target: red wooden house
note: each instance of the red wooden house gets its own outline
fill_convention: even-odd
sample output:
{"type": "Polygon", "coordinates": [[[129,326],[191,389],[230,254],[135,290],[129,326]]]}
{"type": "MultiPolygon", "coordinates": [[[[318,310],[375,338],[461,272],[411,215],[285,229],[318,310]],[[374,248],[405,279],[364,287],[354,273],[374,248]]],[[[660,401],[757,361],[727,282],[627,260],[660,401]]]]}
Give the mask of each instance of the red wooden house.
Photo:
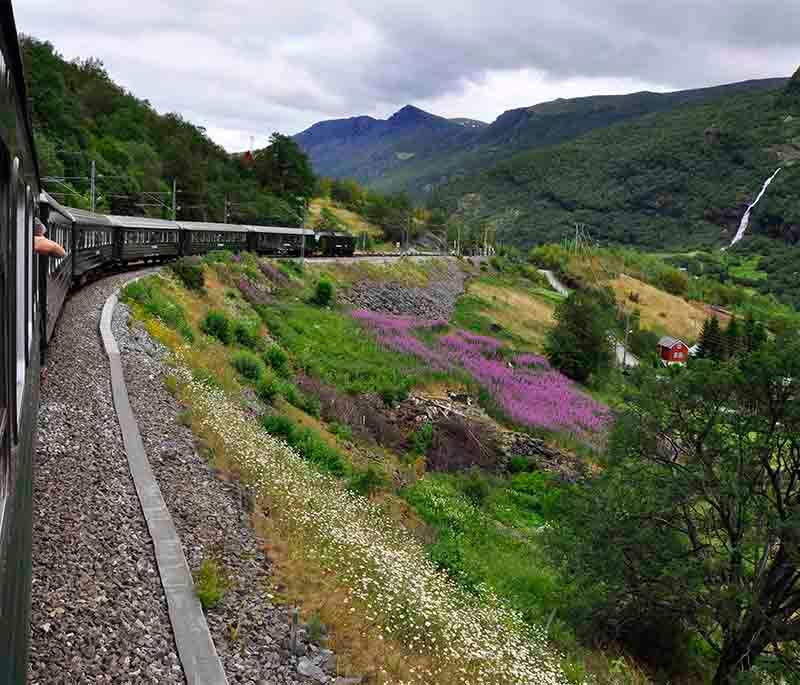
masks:
{"type": "Polygon", "coordinates": [[[686,364],[689,357],[689,347],[681,340],[667,336],[661,338],[658,344],[658,353],[663,365],[686,364]]]}

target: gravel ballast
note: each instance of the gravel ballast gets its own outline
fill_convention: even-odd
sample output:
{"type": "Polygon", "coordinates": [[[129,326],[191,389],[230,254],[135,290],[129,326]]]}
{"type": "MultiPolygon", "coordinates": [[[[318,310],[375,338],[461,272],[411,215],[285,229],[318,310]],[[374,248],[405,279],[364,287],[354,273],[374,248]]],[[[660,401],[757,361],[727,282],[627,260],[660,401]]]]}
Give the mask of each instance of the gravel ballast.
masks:
{"type": "Polygon", "coordinates": [[[329,653],[301,640],[294,655],[289,652],[289,609],[272,603],[270,595],[272,586],[269,563],[251,526],[247,498],[239,485],[221,479],[217,473],[198,453],[192,431],[180,422],[182,406],[166,389],[163,377],[170,372],[163,362],[164,349],[152,341],[139,322],[128,326],[129,312],[125,304],[118,304],[112,322],[112,330],[119,346],[130,400],[150,463],[179,534],[189,566],[196,571],[205,560],[213,559],[222,564],[231,586],[219,604],[207,611],[207,621],[229,682],[247,685],[296,685],[315,682],[334,682],[331,672],[320,678],[305,678],[298,673],[298,665],[306,673],[308,663],[334,663],[329,653]]]}
{"type": "Polygon", "coordinates": [[[131,478],[112,400],[108,362],[97,333],[100,314],[108,295],[132,277],[130,273],[110,277],[79,290],[68,300],[48,352],[47,372],[43,380],[39,420],[39,439],[34,476],[34,524],[30,678],[31,684],[90,683],[181,683],[186,682],[178,659],[151,542],[131,478]]]}

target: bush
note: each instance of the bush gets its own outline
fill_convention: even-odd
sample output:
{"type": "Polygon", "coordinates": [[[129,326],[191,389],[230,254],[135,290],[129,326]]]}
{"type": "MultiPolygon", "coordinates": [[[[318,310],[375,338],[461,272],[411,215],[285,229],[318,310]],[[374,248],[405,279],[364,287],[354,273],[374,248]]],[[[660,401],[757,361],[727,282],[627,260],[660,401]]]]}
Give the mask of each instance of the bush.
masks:
{"type": "Polygon", "coordinates": [[[232,328],[230,320],[224,313],[217,310],[210,310],[201,324],[201,330],[208,335],[215,338],[226,345],[230,343],[232,339],[232,328]]]}
{"type": "Polygon", "coordinates": [[[478,469],[471,469],[469,473],[460,483],[461,490],[470,501],[477,506],[481,506],[489,494],[489,486],[485,478],[478,469]]]}
{"type": "Polygon", "coordinates": [[[356,472],[349,481],[348,488],[352,491],[362,495],[367,496],[380,489],[386,487],[387,480],[384,474],[379,471],[373,466],[369,466],[366,470],[356,472]]]}
{"type": "Polygon", "coordinates": [[[240,351],[233,355],[231,360],[231,364],[239,373],[244,378],[254,383],[259,383],[266,373],[266,369],[261,359],[256,355],[248,351],[240,351]]]}
{"type": "Polygon", "coordinates": [[[345,461],[338,451],[328,445],[318,433],[308,428],[301,428],[297,426],[287,417],[279,416],[266,416],[262,423],[265,429],[272,435],[282,438],[299,453],[301,457],[314,464],[322,470],[341,477],[347,474],[348,469],[345,461]]]}
{"type": "Polygon", "coordinates": [[[329,426],[330,432],[342,441],[353,441],[353,432],[351,427],[345,424],[341,424],[337,422],[332,422],[329,426]]]}
{"type": "Polygon", "coordinates": [[[259,399],[265,403],[271,405],[278,394],[278,387],[274,378],[270,376],[271,377],[264,377],[258,382],[256,390],[259,399]]]}
{"type": "Polygon", "coordinates": [[[257,323],[247,320],[241,320],[236,323],[234,330],[234,337],[237,343],[244,347],[251,349],[256,349],[259,339],[259,328],[257,323]]]}
{"type": "Polygon", "coordinates": [[[313,396],[301,395],[301,401],[299,407],[301,409],[311,416],[319,419],[321,412],[321,405],[319,399],[313,396]]]}
{"type": "Polygon", "coordinates": [[[280,375],[285,376],[288,374],[288,355],[277,345],[272,345],[267,350],[264,355],[265,362],[280,375]]]}
{"type": "Polygon", "coordinates": [[[311,302],[322,307],[329,306],[332,302],[334,298],[334,286],[328,279],[321,279],[317,284],[314,295],[311,302]]]}
{"type": "Polygon", "coordinates": [[[188,258],[182,258],[173,263],[172,270],[187,289],[199,292],[203,292],[205,288],[203,266],[195,260],[188,258]]]}
{"type": "Polygon", "coordinates": [[[292,421],[286,417],[281,415],[269,415],[263,421],[263,425],[267,432],[274,436],[283,438],[292,443],[291,439],[295,431],[295,427],[292,421]]]}
{"type": "Polygon", "coordinates": [[[432,446],[433,438],[433,425],[431,422],[427,422],[415,431],[411,437],[411,442],[412,450],[415,454],[426,455],[432,446]]]}

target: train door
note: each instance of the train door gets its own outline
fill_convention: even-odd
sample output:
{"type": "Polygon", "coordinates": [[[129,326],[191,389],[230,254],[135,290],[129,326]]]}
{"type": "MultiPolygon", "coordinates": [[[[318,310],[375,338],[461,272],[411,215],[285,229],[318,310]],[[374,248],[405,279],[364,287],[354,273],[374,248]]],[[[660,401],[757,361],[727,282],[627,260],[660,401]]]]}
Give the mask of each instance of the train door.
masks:
{"type": "Polygon", "coordinates": [[[13,371],[12,358],[13,345],[10,344],[14,321],[14,313],[11,298],[12,289],[9,281],[13,272],[12,255],[12,234],[10,230],[10,215],[8,198],[9,178],[9,170],[8,155],[4,146],[0,145],[0,533],[2,533],[11,487],[10,479],[12,426],[12,412],[13,404],[11,400],[13,371]]]}

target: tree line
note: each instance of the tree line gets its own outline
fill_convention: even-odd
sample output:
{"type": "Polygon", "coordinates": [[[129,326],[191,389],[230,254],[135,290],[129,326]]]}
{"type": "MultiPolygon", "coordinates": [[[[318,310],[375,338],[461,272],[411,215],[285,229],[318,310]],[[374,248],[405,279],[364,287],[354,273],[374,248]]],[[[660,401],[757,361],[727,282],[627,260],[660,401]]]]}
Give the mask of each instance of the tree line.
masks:
{"type": "Polygon", "coordinates": [[[178,186],[178,217],[189,220],[224,221],[227,207],[229,222],[298,226],[303,219],[305,203],[314,190],[314,177],[310,162],[290,137],[275,133],[266,149],[254,152],[253,157],[231,155],[212,141],[204,130],[175,113],[160,115],[147,100],[140,100],[113,82],[100,60],[93,59],[66,61],[50,43],[22,36],[21,48],[32,105],[32,114],[41,174],[60,180],[46,182],[45,187],[66,205],[90,208],[90,167],[94,161],[97,175],[96,206],[99,212],[170,217],[172,181],[178,186]]]}

